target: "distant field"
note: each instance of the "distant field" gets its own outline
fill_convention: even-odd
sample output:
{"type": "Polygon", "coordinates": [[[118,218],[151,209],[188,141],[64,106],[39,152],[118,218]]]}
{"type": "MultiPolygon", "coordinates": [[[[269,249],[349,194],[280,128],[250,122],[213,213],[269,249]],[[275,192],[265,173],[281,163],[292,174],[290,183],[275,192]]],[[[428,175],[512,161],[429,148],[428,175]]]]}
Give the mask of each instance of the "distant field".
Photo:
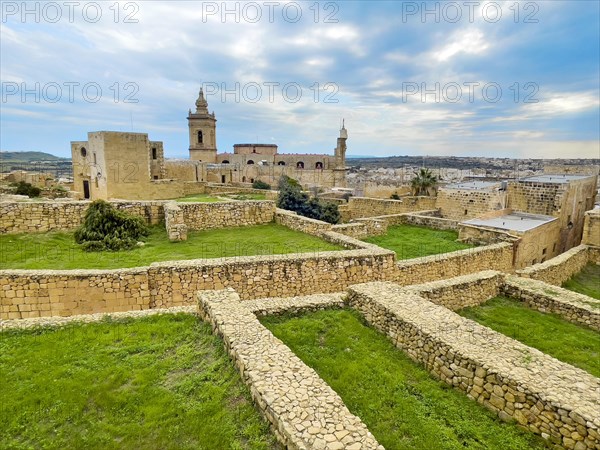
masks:
{"type": "Polygon", "coordinates": [[[254,407],[249,393],[229,359],[220,339],[212,335],[210,326],[192,315],[178,314],[83,325],[72,325],[59,329],[0,333],[0,424],[0,447],[4,449],[46,448],[51,449],[269,449],[278,448],[267,424],[254,407]]]}
{"type": "Polygon", "coordinates": [[[159,261],[182,260],[239,256],[248,256],[329,251],[344,249],[313,236],[302,233],[277,224],[270,223],[256,226],[189,232],[187,241],[179,242],[169,242],[164,227],[156,226],[151,228],[151,234],[143,240],[146,245],[132,250],[115,252],[84,252],[74,240],[73,233],[55,232],[32,234],[0,234],[0,269],[110,269],[143,266],[159,261]]]}
{"type": "Polygon", "coordinates": [[[479,306],[461,309],[458,313],[463,316],[495,330],[567,363],[585,370],[595,376],[600,378],[600,333],[584,326],[569,322],[554,314],[546,314],[530,308],[522,302],[502,297],[496,297],[479,306]]]}
{"type": "Polygon", "coordinates": [[[600,299],[600,264],[591,263],[586,265],[582,271],[575,275],[569,280],[563,284],[564,288],[589,296],[596,299],[600,299]]]}
{"type": "Polygon", "coordinates": [[[472,245],[456,242],[459,234],[453,230],[437,230],[424,227],[408,225],[396,225],[388,228],[388,231],[385,235],[372,237],[364,239],[365,241],[396,252],[398,260],[409,259],[461,250],[474,247],[472,245]]]}

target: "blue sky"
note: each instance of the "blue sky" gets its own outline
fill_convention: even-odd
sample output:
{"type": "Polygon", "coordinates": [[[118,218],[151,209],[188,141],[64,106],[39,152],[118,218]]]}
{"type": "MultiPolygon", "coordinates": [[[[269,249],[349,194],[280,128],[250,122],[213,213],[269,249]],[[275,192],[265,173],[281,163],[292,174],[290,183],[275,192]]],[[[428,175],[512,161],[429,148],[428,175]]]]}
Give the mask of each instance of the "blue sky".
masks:
{"type": "Polygon", "coordinates": [[[167,157],[187,157],[188,140],[186,116],[196,99],[200,85],[205,85],[210,109],[216,113],[219,152],[231,151],[234,143],[251,142],[276,143],[282,153],[332,153],[342,117],[349,132],[348,153],[356,155],[430,155],[489,156],[515,158],[600,157],[599,5],[598,1],[481,1],[472,6],[463,0],[454,2],[391,1],[295,2],[81,2],[73,8],[63,2],[29,2],[25,12],[22,2],[3,2],[0,45],[2,90],[0,150],[30,150],[70,156],[70,140],[85,140],[88,131],[107,130],[143,132],[164,143],[167,157]]]}

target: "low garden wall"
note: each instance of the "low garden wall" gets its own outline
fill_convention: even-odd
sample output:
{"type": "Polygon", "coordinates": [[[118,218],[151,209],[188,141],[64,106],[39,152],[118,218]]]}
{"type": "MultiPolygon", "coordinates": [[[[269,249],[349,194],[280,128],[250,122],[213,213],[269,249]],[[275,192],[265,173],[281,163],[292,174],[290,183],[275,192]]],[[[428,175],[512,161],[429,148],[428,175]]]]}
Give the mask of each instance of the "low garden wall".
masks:
{"type": "Polygon", "coordinates": [[[585,245],[580,245],[542,263],[538,264],[516,271],[519,276],[543,281],[549,284],[560,286],[566,281],[579,272],[590,262],[599,262],[598,258],[599,252],[592,248],[585,245]]]}
{"type": "Polygon", "coordinates": [[[541,312],[559,314],[564,320],[584,325],[600,331],[600,300],[536,280],[507,275],[501,289],[502,294],[524,302],[530,307],[541,312]]]}
{"type": "MultiPolygon", "coordinates": [[[[22,233],[55,231],[72,230],[80,226],[90,202],[88,201],[42,202],[0,202],[0,233],[22,233]]],[[[114,201],[109,202],[119,209],[144,218],[148,224],[158,224],[164,219],[163,202],[157,201],[114,201]]]]}
{"type": "Polygon", "coordinates": [[[185,225],[191,230],[200,230],[229,227],[236,227],[262,224],[272,222],[275,214],[275,203],[272,201],[242,201],[238,202],[227,202],[205,203],[201,202],[187,203],[177,203],[183,215],[185,225]]]}
{"type": "Polygon", "coordinates": [[[391,280],[403,285],[410,285],[450,278],[487,270],[494,270],[507,273],[512,272],[513,252],[513,246],[509,243],[501,243],[491,245],[413,259],[397,261],[396,265],[397,271],[391,280]]]}
{"type": "Polygon", "coordinates": [[[347,221],[358,218],[382,216],[418,211],[431,210],[435,208],[436,197],[419,197],[407,196],[397,200],[393,200],[362,197],[350,197],[348,203],[341,208],[342,220],[347,221]]]}
{"type": "Polygon", "coordinates": [[[600,449],[600,416],[600,380],[585,371],[559,361],[533,348],[462,317],[446,308],[428,301],[409,291],[391,283],[368,283],[349,288],[349,304],[360,311],[370,324],[388,336],[396,346],[404,351],[414,360],[422,364],[434,375],[448,384],[466,392],[468,396],[495,412],[504,420],[513,420],[553,443],[569,449],[600,449]]]}
{"type": "Polygon", "coordinates": [[[319,237],[322,233],[332,230],[332,224],[322,221],[305,217],[297,214],[298,213],[277,208],[275,215],[275,222],[294,230],[319,237]]]}
{"type": "Polygon", "coordinates": [[[412,213],[402,214],[402,224],[406,224],[419,226],[423,226],[434,229],[445,230],[456,230],[458,227],[458,221],[445,218],[438,217],[440,211],[436,210],[426,211],[412,213]]]}
{"type": "Polygon", "coordinates": [[[436,304],[441,305],[453,311],[459,310],[466,307],[477,306],[498,295],[503,282],[503,273],[496,271],[484,271],[480,272],[453,278],[426,283],[407,287],[407,291],[412,292],[436,304]]]}
{"type": "Polygon", "coordinates": [[[288,449],[346,449],[350,450],[371,449],[383,450],[361,420],[349,411],[337,393],[310,368],[301,361],[292,351],[261,324],[252,312],[233,290],[198,293],[198,308],[200,316],[211,324],[215,332],[222,337],[226,348],[245,382],[249,386],[252,397],[259,409],[271,424],[277,438],[288,449]]]}

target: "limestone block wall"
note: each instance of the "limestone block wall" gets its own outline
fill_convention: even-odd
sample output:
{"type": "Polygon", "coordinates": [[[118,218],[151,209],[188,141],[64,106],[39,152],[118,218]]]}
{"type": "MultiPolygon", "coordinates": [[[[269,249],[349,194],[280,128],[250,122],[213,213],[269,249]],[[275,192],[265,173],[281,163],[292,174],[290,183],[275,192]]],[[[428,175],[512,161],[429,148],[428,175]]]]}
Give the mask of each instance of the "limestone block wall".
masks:
{"type": "Polygon", "coordinates": [[[291,296],[343,291],[349,285],[372,280],[386,280],[394,270],[394,253],[373,246],[368,249],[297,254],[182,261],[153,263],[149,270],[150,287],[153,300],[152,307],[167,307],[193,304],[195,292],[203,290],[219,290],[230,287],[234,288],[244,300],[257,298],[291,296]]]}
{"type": "Polygon", "coordinates": [[[0,272],[0,318],[4,320],[37,317],[62,316],[148,309],[150,305],[150,294],[147,268],[136,269],[106,270],[41,271],[19,270],[4,270],[0,272]]]}
{"type": "Polygon", "coordinates": [[[226,348],[245,382],[249,386],[252,397],[259,409],[271,424],[277,438],[288,449],[342,449],[355,450],[366,449],[383,450],[361,420],[349,411],[337,393],[310,368],[303,363],[292,351],[261,324],[252,312],[233,290],[201,292],[198,297],[198,310],[202,318],[211,323],[214,331],[222,337],[226,348]]]}
{"type": "Polygon", "coordinates": [[[588,326],[593,329],[600,330],[600,300],[595,299],[575,292],[548,284],[538,280],[528,279],[516,276],[507,275],[500,289],[502,294],[522,301],[531,307],[545,313],[554,313],[571,322],[588,326]]]}
{"type": "Polygon", "coordinates": [[[428,301],[392,283],[369,283],[349,288],[349,304],[362,312],[369,323],[388,336],[396,346],[404,351],[414,360],[424,365],[432,374],[448,384],[465,392],[470,397],[495,412],[504,420],[514,419],[521,425],[551,442],[568,449],[600,449],[600,394],[600,380],[585,371],[559,361],[533,348],[462,317],[446,308],[428,301]]]}
{"type": "Polygon", "coordinates": [[[183,212],[176,202],[166,202],[164,206],[165,220],[165,226],[168,237],[170,241],[182,241],[187,240],[187,225],[185,224],[185,220],[183,212]]]}
{"type": "Polygon", "coordinates": [[[600,209],[596,209],[585,212],[584,226],[582,240],[582,244],[591,245],[595,246],[600,247],[600,209]]]}
{"type": "Polygon", "coordinates": [[[429,210],[435,208],[435,197],[416,197],[409,196],[403,197],[399,200],[394,200],[360,197],[350,197],[346,206],[343,210],[343,218],[345,221],[357,218],[372,217],[418,211],[429,210]]]}
{"type": "Polygon", "coordinates": [[[278,208],[277,207],[275,215],[275,222],[294,230],[313,235],[318,236],[325,232],[332,230],[332,224],[322,221],[305,217],[297,214],[297,213],[278,208]]]}
{"type": "Polygon", "coordinates": [[[272,222],[275,215],[275,203],[272,201],[246,201],[242,202],[232,202],[204,203],[200,202],[188,203],[179,203],[178,206],[181,210],[186,224],[189,230],[201,230],[228,227],[236,227],[262,224],[272,222]]]}
{"type": "Polygon", "coordinates": [[[571,249],[566,252],[559,255],[542,263],[527,267],[521,270],[517,270],[518,275],[524,277],[543,281],[549,284],[560,286],[574,275],[582,270],[588,262],[593,261],[596,253],[586,245],[581,245],[571,249]]]}
{"type": "Polygon", "coordinates": [[[503,273],[496,271],[481,271],[473,274],[411,286],[406,288],[407,292],[412,292],[436,304],[441,305],[453,311],[472,306],[477,306],[498,295],[503,284],[503,273]]]}
{"type": "Polygon", "coordinates": [[[506,192],[498,189],[488,190],[484,189],[478,190],[464,189],[439,188],[435,204],[435,208],[440,209],[442,217],[458,221],[468,220],[479,216],[487,212],[491,211],[504,209],[506,204],[506,192]]]}
{"type": "Polygon", "coordinates": [[[441,217],[437,217],[431,213],[440,213],[436,210],[434,211],[421,212],[402,214],[402,223],[405,224],[420,226],[424,226],[430,228],[442,230],[456,230],[458,227],[458,221],[441,217]],[[430,214],[423,214],[428,213],[430,214]]]}
{"type": "Polygon", "coordinates": [[[436,255],[400,261],[396,263],[396,271],[391,280],[402,285],[418,284],[465,275],[486,270],[494,270],[509,273],[513,271],[513,246],[509,243],[500,243],[491,245],[436,255]]]}
{"type": "MultiPolygon", "coordinates": [[[[82,222],[90,201],[69,201],[67,202],[0,202],[0,233],[44,232],[48,231],[69,230],[77,228],[82,222]]],[[[120,209],[142,217],[150,224],[158,224],[164,219],[163,202],[137,202],[115,201],[110,203],[120,209]]]]}

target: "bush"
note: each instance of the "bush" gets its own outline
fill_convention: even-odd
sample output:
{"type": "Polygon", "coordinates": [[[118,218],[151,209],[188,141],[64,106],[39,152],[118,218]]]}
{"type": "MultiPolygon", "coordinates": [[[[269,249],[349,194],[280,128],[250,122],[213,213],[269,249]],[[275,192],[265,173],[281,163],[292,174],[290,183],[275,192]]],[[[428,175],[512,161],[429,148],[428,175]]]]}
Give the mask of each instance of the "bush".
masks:
{"type": "Polygon", "coordinates": [[[395,193],[390,196],[390,199],[396,200],[400,200],[400,196],[396,193],[395,193]]]}
{"type": "Polygon", "coordinates": [[[277,207],[296,212],[301,215],[307,217],[328,222],[333,224],[338,223],[340,219],[340,215],[337,204],[330,202],[324,202],[316,197],[309,198],[308,194],[302,191],[301,187],[297,181],[284,175],[280,179],[278,187],[279,193],[277,200],[277,207]]]}
{"type": "Polygon", "coordinates": [[[118,210],[108,203],[102,200],[98,200],[91,203],[86,212],[83,224],[76,230],[74,235],[77,243],[82,245],[84,251],[100,251],[109,250],[114,251],[133,248],[141,236],[146,236],[150,233],[143,219],[118,210]]]}
{"type": "Polygon", "coordinates": [[[41,193],[41,189],[23,181],[21,181],[16,184],[16,189],[15,193],[18,195],[26,195],[31,198],[35,197],[39,197],[41,193]]]}
{"type": "Polygon", "coordinates": [[[265,190],[269,190],[271,189],[271,185],[267,183],[260,180],[255,180],[252,184],[252,188],[257,189],[265,190]]]}

